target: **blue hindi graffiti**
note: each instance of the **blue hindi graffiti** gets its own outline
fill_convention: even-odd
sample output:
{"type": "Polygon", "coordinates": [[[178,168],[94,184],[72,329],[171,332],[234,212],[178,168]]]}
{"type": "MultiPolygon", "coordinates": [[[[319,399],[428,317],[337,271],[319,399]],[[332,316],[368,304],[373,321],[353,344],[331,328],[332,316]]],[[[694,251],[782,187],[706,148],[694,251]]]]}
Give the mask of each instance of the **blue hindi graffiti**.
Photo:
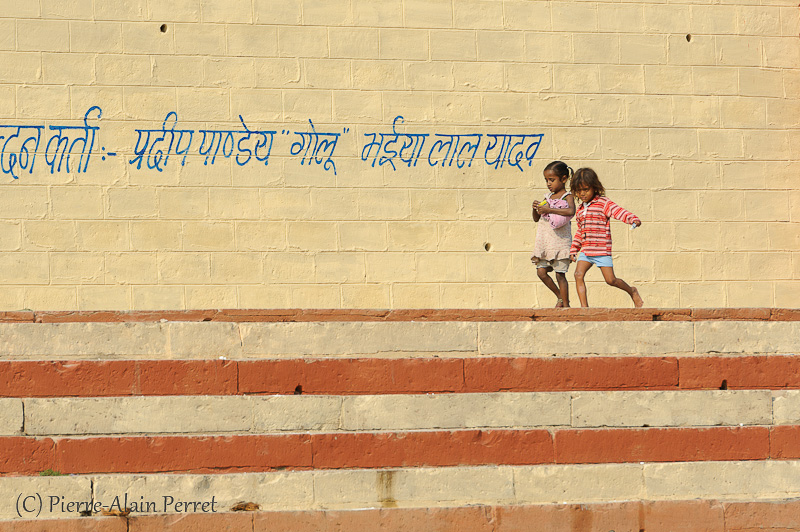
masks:
{"type": "Polygon", "coordinates": [[[41,153],[51,174],[64,171],[69,172],[74,170],[79,173],[87,171],[94,146],[99,126],[89,125],[89,120],[99,120],[103,114],[100,106],[93,106],[86,111],[83,120],[83,126],[50,125],[47,129],[40,125],[0,125],[0,141],[2,145],[0,152],[0,170],[17,180],[23,172],[33,173],[37,157],[41,153]],[[47,139],[44,142],[44,151],[40,153],[43,137],[47,139]],[[77,165],[71,167],[71,161],[77,158],[77,165]]]}
{"type": "MultiPolygon", "coordinates": [[[[290,148],[290,155],[299,155],[301,151],[304,153],[299,164],[304,165],[307,161],[309,165],[314,163],[323,165],[324,170],[332,170],[336,176],[336,168],[333,160],[333,156],[340,134],[338,133],[317,133],[313,123],[310,119],[308,121],[311,128],[311,133],[299,132],[294,132],[294,134],[300,136],[300,140],[293,143],[290,148]],[[330,150],[325,158],[325,150],[330,150]]],[[[343,133],[347,133],[350,128],[343,128],[343,133]]],[[[284,134],[288,134],[288,130],[283,130],[284,134]]]]}
{"type": "Polygon", "coordinates": [[[239,114],[242,130],[176,129],[178,120],[177,113],[173,111],[167,114],[160,129],[135,129],[138,135],[133,158],[127,162],[141,170],[143,165],[152,170],[163,171],[172,155],[180,159],[180,165],[184,166],[197,133],[202,135],[196,155],[203,156],[203,165],[214,165],[219,157],[228,159],[232,158],[238,166],[244,166],[254,159],[267,166],[276,131],[251,130],[239,114]]]}
{"type": "MultiPolygon", "coordinates": [[[[436,140],[431,146],[425,159],[430,166],[451,167],[455,162],[456,168],[471,167],[478,153],[484,138],[487,140],[482,157],[486,164],[498,170],[507,164],[524,172],[523,163],[530,167],[542,141],[544,134],[493,134],[471,133],[469,134],[433,134],[436,140]]],[[[429,134],[398,133],[397,125],[403,122],[403,116],[397,116],[392,123],[392,133],[365,133],[364,137],[370,137],[370,141],[361,150],[361,160],[366,162],[371,158],[371,167],[389,164],[394,171],[398,170],[394,162],[403,163],[408,167],[415,167],[424,152],[424,146],[429,134]]]]}
{"type": "MultiPolygon", "coordinates": [[[[170,164],[184,166],[191,155],[206,166],[213,165],[222,160],[230,160],[240,167],[250,164],[267,166],[280,137],[292,135],[294,140],[288,148],[289,156],[298,158],[300,165],[319,166],[323,171],[337,173],[335,157],[340,138],[351,130],[347,127],[333,131],[320,130],[310,119],[305,130],[250,128],[242,116],[238,116],[240,127],[228,129],[196,129],[180,127],[177,111],[168,112],[159,128],[135,129],[137,136],[132,155],[125,162],[137,170],[163,172],[170,164]]],[[[362,134],[364,138],[357,160],[374,167],[385,167],[395,171],[403,167],[412,168],[418,165],[443,168],[469,168],[480,161],[495,170],[508,166],[522,171],[531,166],[545,135],[537,133],[461,133],[455,134],[402,132],[397,129],[404,124],[404,116],[395,116],[389,132],[376,131],[362,134]]],[[[24,173],[33,174],[37,157],[44,157],[44,164],[51,174],[63,172],[86,173],[92,156],[97,153],[102,161],[118,155],[102,146],[97,147],[102,109],[93,105],[85,113],[82,125],[0,125],[0,171],[17,179],[24,173]]]]}

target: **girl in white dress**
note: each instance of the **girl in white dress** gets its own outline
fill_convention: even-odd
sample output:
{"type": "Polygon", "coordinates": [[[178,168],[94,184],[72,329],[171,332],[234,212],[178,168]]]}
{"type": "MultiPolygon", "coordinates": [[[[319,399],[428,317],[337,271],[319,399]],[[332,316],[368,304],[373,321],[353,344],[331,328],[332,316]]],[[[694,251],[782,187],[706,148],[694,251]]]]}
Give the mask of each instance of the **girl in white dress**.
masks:
{"type": "Polygon", "coordinates": [[[547,165],[543,172],[549,192],[541,202],[534,202],[532,206],[532,218],[538,224],[534,250],[531,260],[536,265],[538,278],[558,297],[556,307],[569,307],[569,288],[566,276],[570,263],[570,249],[572,238],[570,221],[576,210],[573,196],[566,189],[566,184],[572,176],[572,169],[563,162],[555,161],[547,165]],[[555,271],[557,284],[553,281],[548,272],[555,271]]]}

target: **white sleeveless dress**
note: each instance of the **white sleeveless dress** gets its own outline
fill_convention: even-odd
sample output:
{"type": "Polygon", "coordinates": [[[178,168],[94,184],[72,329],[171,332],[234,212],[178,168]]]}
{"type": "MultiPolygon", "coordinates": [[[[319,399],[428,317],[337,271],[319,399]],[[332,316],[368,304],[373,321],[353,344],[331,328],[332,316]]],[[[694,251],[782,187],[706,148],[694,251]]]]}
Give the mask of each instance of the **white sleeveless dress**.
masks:
{"type": "MultiPolygon", "coordinates": [[[[554,230],[549,221],[543,215],[537,224],[535,244],[533,253],[532,260],[546,260],[569,259],[572,240],[571,227],[571,221],[554,230]]],[[[551,199],[552,193],[549,193],[546,197],[549,206],[553,208],[567,208],[568,204],[565,198],[570,194],[568,193],[558,199],[551,199]]]]}

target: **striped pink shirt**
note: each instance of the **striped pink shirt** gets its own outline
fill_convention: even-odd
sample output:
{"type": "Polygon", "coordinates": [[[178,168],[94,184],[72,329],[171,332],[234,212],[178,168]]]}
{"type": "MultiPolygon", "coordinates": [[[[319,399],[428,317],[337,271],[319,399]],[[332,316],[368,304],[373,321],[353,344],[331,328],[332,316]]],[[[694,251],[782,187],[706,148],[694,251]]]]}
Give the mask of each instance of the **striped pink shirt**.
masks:
{"type": "Polygon", "coordinates": [[[577,231],[573,238],[570,254],[577,254],[580,250],[587,256],[596,256],[611,255],[612,249],[612,243],[610,225],[610,219],[614,218],[628,224],[634,223],[641,224],[640,218],[619,206],[605,196],[596,196],[592,201],[579,207],[576,213],[577,231]]]}

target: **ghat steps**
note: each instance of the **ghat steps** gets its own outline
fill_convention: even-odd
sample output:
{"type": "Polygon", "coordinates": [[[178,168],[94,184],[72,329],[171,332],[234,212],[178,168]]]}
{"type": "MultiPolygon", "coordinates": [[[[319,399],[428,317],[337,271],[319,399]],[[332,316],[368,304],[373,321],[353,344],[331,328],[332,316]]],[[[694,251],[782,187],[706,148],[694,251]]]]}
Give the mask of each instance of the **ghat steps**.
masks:
{"type": "Polygon", "coordinates": [[[799,311],[783,309],[625,310],[572,309],[567,311],[207,311],[156,313],[5,313],[0,320],[0,530],[189,530],[626,530],[730,530],[800,524],[800,461],[800,400],[799,311]],[[78,500],[109,508],[117,498],[134,511],[129,517],[79,517],[78,500]],[[39,511],[29,513],[19,500],[34,494],[44,496],[39,511]],[[258,504],[257,512],[229,512],[241,501],[258,504]],[[213,500],[216,513],[202,513],[202,503],[213,500]]]}

